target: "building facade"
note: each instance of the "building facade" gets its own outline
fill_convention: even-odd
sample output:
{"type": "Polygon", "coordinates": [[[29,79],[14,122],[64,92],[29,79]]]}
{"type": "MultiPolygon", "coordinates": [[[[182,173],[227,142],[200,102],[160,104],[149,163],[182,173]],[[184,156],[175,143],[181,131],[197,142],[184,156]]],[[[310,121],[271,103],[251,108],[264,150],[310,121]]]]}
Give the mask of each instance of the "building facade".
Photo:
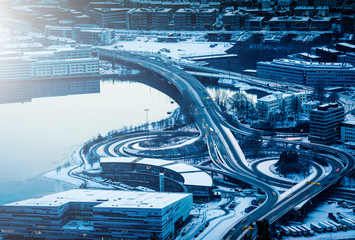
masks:
{"type": "Polygon", "coordinates": [[[29,59],[21,56],[18,56],[18,54],[12,53],[4,53],[0,54],[0,81],[24,80],[29,80],[31,76],[30,63],[29,59]]]}
{"type": "Polygon", "coordinates": [[[164,172],[164,191],[175,192],[188,192],[193,193],[194,199],[209,199],[212,193],[211,191],[213,184],[211,177],[207,173],[189,165],[160,159],[139,159],[132,157],[115,157],[111,158],[100,158],[100,165],[102,169],[102,176],[103,178],[126,183],[130,185],[137,183],[137,182],[155,190],[160,190],[159,179],[159,174],[164,172]]]}
{"type": "Polygon", "coordinates": [[[167,30],[168,28],[169,22],[172,20],[173,12],[171,8],[139,8],[137,9],[132,9],[129,13],[128,15],[129,19],[129,29],[154,30],[167,30]]]}
{"type": "Polygon", "coordinates": [[[312,110],[310,116],[310,132],[309,139],[311,142],[325,144],[331,144],[335,142],[340,139],[340,124],[344,119],[344,107],[339,105],[338,103],[331,103],[318,106],[317,109],[312,110]]]}
{"type": "Polygon", "coordinates": [[[284,82],[288,82],[305,85],[319,85],[319,84],[327,86],[350,86],[355,84],[355,69],[351,64],[337,63],[322,63],[284,59],[276,59],[271,62],[257,62],[257,75],[258,77],[270,79],[274,81],[284,82]]]}
{"type": "Polygon", "coordinates": [[[216,21],[218,13],[217,9],[212,8],[210,9],[180,9],[175,12],[174,17],[174,24],[175,30],[211,30],[216,21]]]}
{"type": "Polygon", "coordinates": [[[90,240],[99,239],[149,239],[152,233],[155,232],[160,240],[173,239],[175,235],[176,227],[187,219],[193,203],[191,194],[173,193],[137,192],[127,191],[93,190],[76,189],[68,191],[8,204],[0,206],[0,233],[3,237],[20,240],[23,239],[51,239],[55,240],[74,239],[90,240]]]}
{"type": "Polygon", "coordinates": [[[93,8],[91,11],[90,9],[88,14],[92,23],[96,24],[101,27],[104,28],[118,28],[127,29],[128,27],[128,16],[127,14],[129,10],[128,8],[93,8]]]}
{"type": "Polygon", "coordinates": [[[292,112],[292,107],[293,101],[297,98],[301,107],[302,103],[303,105],[307,100],[307,94],[305,93],[296,93],[294,94],[288,93],[277,92],[263,97],[257,100],[256,108],[258,109],[259,115],[262,118],[266,119],[272,114],[283,111],[287,114],[291,112],[292,112]]]}
{"type": "Polygon", "coordinates": [[[341,123],[341,141],[346,142],[354,142],[355,144],[355,121],[345,121],[341,123]]]}

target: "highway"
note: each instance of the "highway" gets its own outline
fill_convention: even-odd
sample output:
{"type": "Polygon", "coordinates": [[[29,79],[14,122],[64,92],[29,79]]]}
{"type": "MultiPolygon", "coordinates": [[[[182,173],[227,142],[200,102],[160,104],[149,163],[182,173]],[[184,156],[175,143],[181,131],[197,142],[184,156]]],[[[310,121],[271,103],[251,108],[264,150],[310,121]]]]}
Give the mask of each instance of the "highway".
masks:
{"type": "Polygon", "coordinates": [[[228,176],[235,178],[253,185],[264,191],[266,195],[266,199],[262,205],[243,219],[236,221],[227,233],[223,234],[223,239],[241,239],[248,231],[252,230],[254,237],[257,232],[252,229],[244,229],[248,226],[258,220],[266,218],[271,222],[275,221],[298,204],[313,197],[322,191],[348,173],[354,168],[354,157],[348,153],[342,151],[338,149],[318,144],[306,143],[285,139],[276,138],[272,136],[260,135],[265,140],[270,140],[284,143],[300,145],[310,148],[315,148],[335,157],[340,165],[340,171],[333,170],[327,175],[321,171],[313,181],[321,184],[309,184],[301,187],[287,196],[281,199],[278,193],[274,188],[258,177],[258,174],[248,167],[243,153],[231,131],[246,136],[251,136],[256,133],[248,129],[240,129],[229,125],[217,110],[216,112],[216,105],[204,87],[197,79],[178,68],[158,60],[142,56],[99,48],[99,52],[100,56],[117,60],[136,65],[150,70],[158,74],[167,79],[174,84],[183,96],[189,102],[197,126],[203,136],[206,136],[211,157],[215,165],[228,176]]]}

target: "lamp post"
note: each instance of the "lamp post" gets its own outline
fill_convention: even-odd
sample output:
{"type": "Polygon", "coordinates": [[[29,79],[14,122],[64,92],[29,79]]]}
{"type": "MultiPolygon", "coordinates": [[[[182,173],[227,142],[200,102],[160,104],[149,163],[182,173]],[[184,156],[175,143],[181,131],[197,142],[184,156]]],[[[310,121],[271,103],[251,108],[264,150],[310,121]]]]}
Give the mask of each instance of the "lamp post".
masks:
{"type": "Polygon", "coordinates": [[[144,110],[146,113],[146,118],[147,128],[148,126],[148,115],[149,109],[144,109],[144,110]]]}

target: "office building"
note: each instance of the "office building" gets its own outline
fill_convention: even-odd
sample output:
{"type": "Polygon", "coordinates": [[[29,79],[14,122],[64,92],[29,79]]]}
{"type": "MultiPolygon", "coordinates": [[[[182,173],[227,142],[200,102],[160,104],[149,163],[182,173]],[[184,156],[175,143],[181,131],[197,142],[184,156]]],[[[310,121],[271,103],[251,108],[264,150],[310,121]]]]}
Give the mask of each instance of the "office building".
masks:
{"type": "Polygon", "coordinates": [[[311,111],[310,118],[310,132],[309,139],[311,142],[325,144],[331,144],[335,142],[340,139],[340,124],[344,119],[344,107],[339,105],[338,103],[330,103],[328,104],[320,105],[315,109],[311,111]]]}
{"type": "Polygon", "coordinates": [[[113,29],[97,28],[85,28],[75,27],[71,30],[73,30],[73,39],[80,43],[96,45],[109,45],[114,43],[115,41],[115,32],[113,29]]]}
{"type": "Polygon", "coordinates": [[[45,25],[45,32],[47,37],[51,36],[55,36],[63,38],[71,38],[80,43],[96,45],[109,45],[115,43],[115,32],[113,29],[99,28],[79,27],[57,26],[45,25]]]}
{"type": "Polygon", "coordinates": [[[100,158],[100,165],[102,169],[102,177],[106,179],[122,182],[133,185],[137,183],[137,182],[155,190],[159,190],[159,174],[164,172],[164,190],[170,192],[188,192],[193,193],[194,199],[210,199],[213,183],[211,177],[205,172],[199,169],[189,165],[160,159],[150,159],[148,158],[142,159],[134,157],[114,157],[110,158],[100,158]]]}
{"type": "Polygon", "coordinates": [[[331,17],[326,17],[316,16],[312,18],[311,17],[310,24],[310,30],[313,31],[328,31],[330,30],[332,25],[331,22],[331,17]]]}
{"type": "Polygon", "coordinates": [[[188,216],[193,204],[191,194],[177,193],[138,192],[126,191],[100,190],[90,190],[76,189],[68,191],[8,204],[0,206],[0,227],[1,235],[6,238],[17,239],[28,239],[28,235],[33,239],[50,239],[54,240],[71,239],[93,240],[102,239],[149,239],[151,234],[155,232],[159,240],[173,239],[175,236],[176,227],[180,225],[188,216]]]}
{"type": "Polygon", "coordinates": [[[293,16],[291,17],[284,16],[280,17],[274,17],[269,20],[269,29],[272,31],[305,31],[309,30],[309,26],[310,18],[308,17],[293,16]]]}
{"type": "Polygon", "coordinates": [[[341,141],[346,142],[354,142],[355,144],[355,121],[345,121],[341,123],[341,141]]]}
{"type": "Polygon", "coordinates": [[[342,42],[341,43],[337,43],[336,46],[336,50],[344,52],[355,52],[355,45],[353,44],[342,42]]]}
{"type": "Polygon", "coordinates": [[[80,58],[76,59],[51,60],[39,60],[30,62],[31,72],[31,79],[38,79],[43,78],[47,79],[50,77],[69,77],[95,76],[99,75],[99,62],[97,58],[80,58]]]}
{"type": "Polygon", "coordinates": [[[127,8],[94,8],[91,10],[89,10],[88,14],[90,17],[91,22],[103,28],[116,28],[127,29],[128,27],[128,13],[129,9],[127,8]]]}
{"type": "Polygon", "coordinates": [[[242,30],[246,28],[246,23],[250,16],[250,15],[246,13],[243,11],[229,11],[231,12],[226,12],[223,16],[222,20],[223,22],[223,26],[224,26],[226,30],[242,30]]]}
{"type": "Polygon", "coordinates": [[[22,56],[14,52],[4,52],[0,53],[0,81],[24,80],[26,80],[30,79],[31,74],[30,67],[30,63],[29,59],[22,56]]]}
{"type": "Polygon", "coordinates": [[[72,27],[68,26],[58,26],[46,25],[45,28],[45,33],[47,37],[50,36],[54,36],[64,38],[72,38],[72,27]]]}
{"type": "Polygon", "coordinates": [[[353,64],[351,65],[355,66],[355,53],[353,53],[349,52],[351,53],[346,53],[346,55],[345,59],[346,63],[353,64]]]}
{"type": "Polygon", "coordinates": [[[217,9],[212,8],[210,9],[180,9],[175,12],[174,17],[175,30],[212,30],[217,18],[218,13],[217,9]]]}
{"type": "Polygon", "coordinates": [[[261,16],[255,16],[257,17],[252,17],[247,20],[246,25],[246,29],[250,31],[259,31],[263,29],[264,25],[264,21],[265,17],[261,16]]]}
{"type": "Polygon", "coordinates": [[[320,84],[328,86],[351,86],[355,84],[355,69],[351,64],[337,63],[322,63],[302,61],[286,59],[276,59],[270,62],[257,62],[257,76],[260,77],[269,79],[280,82],[288,82],[305,85],[318,85],[320,84]]]}
{"type": "Polygon", "coordinates": [[[315,49],[315,51],[316,55],[321,57],[321,60],[319,61],[326,62],[337,62],[338,56],[341,55],[341,52],[337,50],[324,47],[319,47],[315,49]]]}
{"type": "Polygon", "coordinates": [[[136,9],[132,9],[128,14],[129,20],[129,29],[151,30],[167,30],[169,22],[172,20],[172,15],[173,13],[171,8],[140,8],[136,9]]]}

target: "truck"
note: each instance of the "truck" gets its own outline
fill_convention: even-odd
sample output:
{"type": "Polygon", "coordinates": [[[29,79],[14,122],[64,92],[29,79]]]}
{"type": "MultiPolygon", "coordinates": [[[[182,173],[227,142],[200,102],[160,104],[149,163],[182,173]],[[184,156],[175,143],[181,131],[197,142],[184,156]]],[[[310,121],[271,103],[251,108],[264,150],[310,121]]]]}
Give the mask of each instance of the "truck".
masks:
{"type": "Polygon", "coordinates": [[[295,236],[302,236],[302,230],[299,229],[294,226],[290,226],[289,228],[292,228],[295,232],[296,230],[296,234],[298,234],[295,236]]]}
{"type": "Polygon", "coordinates": [[[297,226],[293,226],[296,228],[300,230],[302,235],[305,236],[307,236],[307,230],[302,227],[303,226],[298,225],[297,226]]]}
{"type": "Polygon", "coordinates": [[[323,227],[322,227],[317,224],[311,223],[310,225],[311,229],[315,230],[314,231],[318,233],[322,233],[324,231],[323,227]]]}
{"type": "Polygon", "coordinates": [[[289,229],[291,237],[292,236],[298,236],[298,232],[293,228],[290,226],[286,227],[289,229]]]}
{"type": "Polygon", "coordinates": [[[319,222],[319,226],[320,226],[328,232],[331,232],[332,231],[331,227],[327,224],[323,222],[319,222]]]}
{"type": "Polygon", "coordinates": [[[332,225],[336,227],[338,231],[342,229],[342,228],[341,224],[337,223],[333,221],[327,220],[329,221],[325,221],[332,225]]]}
{"type": "Polygon", "coordinates": [[[313,230],[308,226],[306,225],[302,225],[303,228],[307,230],[307,234],[310,236],[314,236],[315,234],[313,230]]]}
{"type": "Polygon", "coordinates": [[[353,229],[355,229],[355,224],[347,219],[348,218],[344,218],[340,220],[342,224],[344,224],[348,226],[348,228],[353,229]]]}
{"type": "Polygon", "coordinates": [[[280,226],[281,231],[284,236],[289,236],[290,234],[290,230],[284,226],[280,226]]]}

